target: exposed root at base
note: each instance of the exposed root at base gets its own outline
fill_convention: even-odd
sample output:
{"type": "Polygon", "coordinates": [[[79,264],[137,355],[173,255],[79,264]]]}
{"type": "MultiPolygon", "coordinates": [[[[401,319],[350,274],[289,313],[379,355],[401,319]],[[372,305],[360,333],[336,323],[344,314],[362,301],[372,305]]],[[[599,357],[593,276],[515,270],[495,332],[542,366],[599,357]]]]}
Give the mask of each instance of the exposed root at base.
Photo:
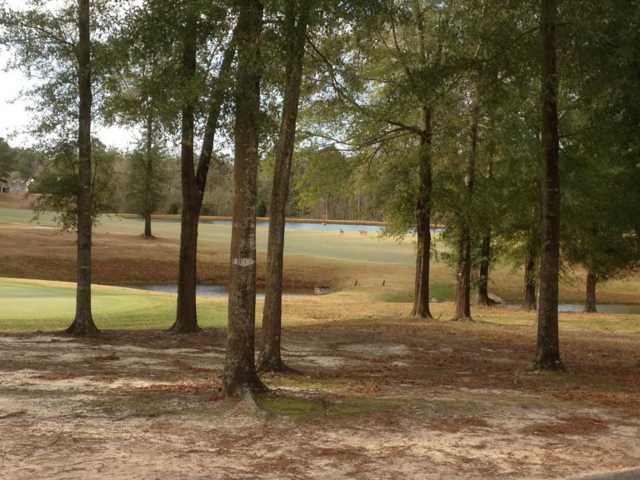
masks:
{"type": "Polygon", "coordinates": [[[451,319],[452,322],[475,322],[475,320],[470,316],[459,316],[451,319]]]}

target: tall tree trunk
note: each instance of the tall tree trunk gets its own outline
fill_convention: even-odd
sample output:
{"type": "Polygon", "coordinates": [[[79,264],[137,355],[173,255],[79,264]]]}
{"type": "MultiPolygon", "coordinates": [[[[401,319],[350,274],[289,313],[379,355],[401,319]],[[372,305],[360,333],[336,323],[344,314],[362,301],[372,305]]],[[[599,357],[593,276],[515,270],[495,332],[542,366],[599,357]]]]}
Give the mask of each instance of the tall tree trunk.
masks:
{"type": "MultiPolygon", "coordinates": [[[[194,104],[185,104],[183,109],[182,132],[182,154],[181,159],[183,200],[177,311],[176,320],[170,331],[180,333],[192,333],[199,330],[197,318],[196,293],[197,285],[197,254],[199,221],[207,178],[213,156],[214,141],[219,122],[220,113],[229,89],[229,78],[235,54],[235,31],[225,51],[222,64],[212,90],[202,147],[196,170],[194,167],[194,104]]],[[[184,79],[192,79],[196,70],[196,41],[193,29],[185,35],[183,66],[184,79]]]]}
{"type": "Polygon", "coordinates": [[[433,319],[429,304],[430,300],[430,287],[429,283],[430,271],[431,233],[430,227],[431,221],[432,170],[432,110],[430,106],[424,106],[423,111],[424,130],[421,140],[419,174],[419,187],[416,211],[417,250],[414,301],[412,316],[419,319],[433,319]]]}
{"type": "Polygon", "coordinates": [[[153,239],[152,231],[151,216],[153,212],[153,164],[153,117],[150,112],[147,116],[146,124],[145,169],[145,176],[144,180],[145,184],[144,199],[144,220],[145,224],[144,229],[144,239],[153,239]]]}
{"type": "Polygon", "coordinates": [[[224,391],[227,396],[241,396],[265,389],[256,372],[254,355],[256,290],[256,205],[258,154],[261,65],[260,46],[263,15],[262,3],[258,0],[241,0],[239,10],[237,33],[238,62],[235,98],[236,114],[234,133],[235,140],[234,179],[235,184],[230,262],[230,279],[228,309],[228,328],[224,375],[224,391]]]}
{"type": "Polygon", "coordinates": [[[590,269],[587,275],[586,290],[585,313],[597,313],[597,305],[596,292],[597,288],[598,276],[593,272],[590,269]]]}
{"type": "Polygon", "coordinates": [[[467,164],[467,170],[465,176],[465,204],[462,214],[462,221],[458,252],[459,258],[457,276],[456,305],[455,320],[471,320],[471,269],[472,265],[471,252],[471,233],[470,216],[475,180],[475,168],[477,157],[479,114],[480,116],[479,106],[476,104],[473,108],[472,115],[471,138],[471,150],[467,164]]]}
{"type": "MultiPolygon", "coordinates": [[[[182,205],[177,308],[176,320],[171,330],[177,333],[190,333],[198,330],[196,302],[197,271],[196,267],[197,259],[197,241],[199,217],[199,212],[197,208],[198,196],[195,188],[194,155],[194,134],[195,100],[192,94],[188,93],[182,107],[181,142],[181,167],[182,205]]],[[[182,70],[182,80],[185,87],[195,78],[197,65],[196,60],[196,27],[192,24],[184,26],[182,70]]]]}
{"type": "Polygon", "coordinates": [[[79,121],[78,138],[79,160],[78,173],[79,185],[77,199],[78,216],[77,221],[77,276],[76,309],[75,318],[72,324],[68,327],[67,332],[76,335],[90,335],[98,333],[92,317],[91,301],[92,265],[92,170],[91,133],[92,98],[91,79],[91,48],[90,25],[90,0],[79,0],[79,17],[78,21],[79,33],[78,51],[79,81],[79,121]]]}
{"type": "Polygon", "coordinates": [[[286,211],[298,113],[303,70],[303,65],[308,18],[311,6],[311,0],[287,0],[285,18],[287,31],[286,40],[289,47],[287,53],[286,78],[282,117],[277,148],[270,208],[270,223],[267,259],[266,292],[262,323],[263,347],[259,364],[260,369],[266,371],[282,371],[286,369],[281,357],[283,269],[286,211]]]}
{"type": "Polygon", "coordinates": [[[542,0],[541,23],[543,50],[542,99],[543,120],[542,129],[542,141],[544,154],[543,221],[542,248],[538,313],[538,327],[537,350],[535,367],[542,370],[555,370],[562,369],[560,354],[558,320],[559,272],[560,254],[559,250],[560,234],[560,198],[559,143],[557,101],[558,81],[556,49],[557,6],[558,0],[542,0]]]}
{"type": "Polygon", "coordinates": [[[536,296],[537,288],[537,281],[536,281],[538,272],[536,271],[537,263],[537,255],[535,246],[531,242],[527,251],[527,255],[525,263],[523,297],[523,309],[530,311],[536,310],[537,306],[537,300],[536,296]]]}
{"type": "MultiPolygon", "coordinates": [[[[492,256],[492,251],[491,247],[492,239],[492,229],[490,225],[486,229],[485,233],[482,239],[481,250],[481,256],[479,270],[478,303],[484,306],[491,306],[496,303],[489,296],[489,279],[492,256]]],[[[488,151],[489,156],[487,168],[487,179],[491,182],[493,178],[493,156],[495,153],[495,143],[491,141],[488,151]]]]}
{"type": "Polygon", "coordinates": [[[479,305],[490,306],[494,304],[494,302],[489,296],[489,292],[488,288],[491,258],[491,228],[489,227],[482,239],[481,248],[481,256],[479,268],[478,300],[479,305]]]}

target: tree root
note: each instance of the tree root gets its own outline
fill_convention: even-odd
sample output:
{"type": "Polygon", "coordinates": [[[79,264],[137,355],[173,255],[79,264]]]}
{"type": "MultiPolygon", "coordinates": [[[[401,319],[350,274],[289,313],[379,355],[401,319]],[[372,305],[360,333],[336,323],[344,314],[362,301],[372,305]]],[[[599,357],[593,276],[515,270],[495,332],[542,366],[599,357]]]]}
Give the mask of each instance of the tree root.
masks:
{"type": "Polygon", "coordinates": [[[475,322],[475,320],[470,316],[457,316],[453,318],[452,317],[451,321],[456,322],[475,322]]]}
{"type": "Polygon", "coordinates": [[[97,336],[100,332],[91,318],[86,321],[79,321],[77,317],[73,322],[65,331],[65,333],[70,335],[77,336],[97,336]]]}
{"type": "Polygon", "coordinates": [[[167,330],[167,333],[180,335],[185,334],[195,334],[200,332],[203,330],[196,324],[195,326],[189,325],[183,325],[176,322],[167,330]]]}

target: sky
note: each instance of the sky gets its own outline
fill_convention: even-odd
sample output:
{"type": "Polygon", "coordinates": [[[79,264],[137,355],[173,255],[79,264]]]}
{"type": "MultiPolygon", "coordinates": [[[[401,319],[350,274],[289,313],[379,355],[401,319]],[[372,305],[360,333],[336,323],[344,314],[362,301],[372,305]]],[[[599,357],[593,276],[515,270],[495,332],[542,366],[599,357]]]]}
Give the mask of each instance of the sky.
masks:
{"type": "MultiPolygon", "coordinates": [[[[27,109],[27,100],[21,96],[21,91],[30,85],[30,80],[19,71],[5,71],[4,68],[10,55],[5,51],[0,54],[0,64],[2,68],[0,72],[0,136],[8,140],[9,144],[15,147],[22,146],[29,146],[34,143],[28,134],[24,134],[32,119],[27,109]]],[[[135,138],[135,133],[123,128],[115,127],[106,128],[97,126],[94,130],[94,134],[106,145],[124,150],[128,149],[135,138]]]]}
{"type": "MultiPolygon", "coordinates": [[[[6,139],[13,147],[28,146],[34,143],[30,137],[24,133],[32,119],[27,109],[27,101],[21,95],[21,91],[31,85],[30,81],[23,73],[16,71],[5,71],[6,63],[12,57],[7,50],[0,50],[0,136],[6,139]]],[[[135,133],[126,129],[115,127],[108,128],[96,126],[93,133],[106,145],[124,150],[130,147],[135,138],[135,133]]],[[[24,0],[6,0],[7,7],[18,8],[24,6],[24,0]]],[[[51,0],[52,7],[60,0],[51,0]]]]}

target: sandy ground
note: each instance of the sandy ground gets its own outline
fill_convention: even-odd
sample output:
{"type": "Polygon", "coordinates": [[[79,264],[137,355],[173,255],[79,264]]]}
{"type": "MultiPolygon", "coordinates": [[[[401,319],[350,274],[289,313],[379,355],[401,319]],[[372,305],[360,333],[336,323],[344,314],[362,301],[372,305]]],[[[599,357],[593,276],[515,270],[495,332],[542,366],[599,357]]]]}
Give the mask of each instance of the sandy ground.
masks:
{"type": "Polygon", "coordinates": [[[79,340],[53,334],[0,336],[0,477],[4,479],[315,479],[566,478],[572,475],[640,465],[640,371],[639,338],[574,332],[563,345],[568,371],[562,374],[537,374],[527,370],[532,356],[529,328],[518,329],[478,322],[469,326],[440,321],[427,324],[405,320],[370,320],[318,322],[286,330],[285,359],[300,373],[286,376],[270,375],[264,379],[274,393],[260,400],[260,409],[220,399],[219,380],[224,352],[224,332],[210,330],[188,338],[157,332],[107,332],[97,339],[79,340]]]}

